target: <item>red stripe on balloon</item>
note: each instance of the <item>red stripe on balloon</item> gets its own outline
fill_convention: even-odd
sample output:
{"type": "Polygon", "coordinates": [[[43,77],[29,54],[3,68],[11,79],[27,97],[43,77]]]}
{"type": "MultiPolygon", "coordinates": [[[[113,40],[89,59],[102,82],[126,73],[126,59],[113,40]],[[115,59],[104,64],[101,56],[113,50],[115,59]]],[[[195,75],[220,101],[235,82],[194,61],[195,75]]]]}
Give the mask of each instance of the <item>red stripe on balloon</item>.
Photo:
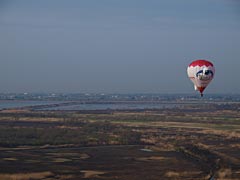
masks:
{"type": "Polygon", "coordinates": [[[211,62],[204,60],[195,60],[197,61],[193,61],[189,66],[189,67],[192,66],[193,67],[198,66],[202,67],[200,66],[208,66],[206,67],[210,66],[214,66],[213,65],[211,62]]]}

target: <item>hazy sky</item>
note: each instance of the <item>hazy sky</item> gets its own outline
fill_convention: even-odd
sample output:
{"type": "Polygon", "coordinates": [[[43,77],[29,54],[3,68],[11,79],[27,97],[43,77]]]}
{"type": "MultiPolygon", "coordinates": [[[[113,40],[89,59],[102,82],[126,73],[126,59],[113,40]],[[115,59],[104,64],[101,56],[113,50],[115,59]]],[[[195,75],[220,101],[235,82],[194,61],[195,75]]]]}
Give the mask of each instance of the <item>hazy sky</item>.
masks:
{"type": "Polygon", "coordinates": [[[214,63],[216,70],[215,78],[204,93],[240,93],[239,71],[240,67],[240,3],[236,0],[121,0],[41,0],[37,1],[29,0],[5,0],[0,0],[0,92],[82,92],[127,93],[194,93],[193,86],[187,77],[186,70],[189,63],[196,59],[208,59],[214,63]]]}

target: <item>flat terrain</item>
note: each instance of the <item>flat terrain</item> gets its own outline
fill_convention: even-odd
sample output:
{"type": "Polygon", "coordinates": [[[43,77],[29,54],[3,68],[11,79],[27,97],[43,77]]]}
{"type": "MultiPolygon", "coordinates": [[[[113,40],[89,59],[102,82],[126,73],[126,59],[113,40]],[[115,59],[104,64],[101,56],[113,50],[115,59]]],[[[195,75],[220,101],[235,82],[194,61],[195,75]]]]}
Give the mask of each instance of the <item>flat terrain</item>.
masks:
{"type": "Polygon", "coordinates": [[[125,110],[79,111],[36,111],[27,109],[15,110],[0,110],[0,179],[11,180],[44,179],[44,180],[67,179],[73,180],[84,179],[94,180],[101,179],[111,180],[116,179],[127,180],[145,180],[174,179],[178,180],[185,179],[218,179],[235,180],[240,179],[240,103],[227,104],[188,105],[180,108],[143,110],[125,110]]]}

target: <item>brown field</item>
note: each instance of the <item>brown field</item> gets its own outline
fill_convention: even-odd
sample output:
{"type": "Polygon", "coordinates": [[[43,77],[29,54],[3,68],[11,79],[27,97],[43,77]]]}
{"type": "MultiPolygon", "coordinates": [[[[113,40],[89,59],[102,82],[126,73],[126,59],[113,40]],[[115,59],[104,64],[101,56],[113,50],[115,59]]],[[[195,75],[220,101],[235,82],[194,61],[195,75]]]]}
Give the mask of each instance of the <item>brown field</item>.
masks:
{"type": "Polygon", "coordinates": [[[141,111],[113,111],[105,113],[84,113],[76,111],[4,111],[0,112],[0,180],[19,180],[42,179],[47,180],[68,179],[72,180],[83,179],[102,179],[111,180],[115,179],[144,180],[174,179],[178,180],[193,179],[236,180],[240,178],[240,105],[234,103],[234,108],[223,109],[217,106],[203,107],[188,106],[184,108],[141,111]]]}

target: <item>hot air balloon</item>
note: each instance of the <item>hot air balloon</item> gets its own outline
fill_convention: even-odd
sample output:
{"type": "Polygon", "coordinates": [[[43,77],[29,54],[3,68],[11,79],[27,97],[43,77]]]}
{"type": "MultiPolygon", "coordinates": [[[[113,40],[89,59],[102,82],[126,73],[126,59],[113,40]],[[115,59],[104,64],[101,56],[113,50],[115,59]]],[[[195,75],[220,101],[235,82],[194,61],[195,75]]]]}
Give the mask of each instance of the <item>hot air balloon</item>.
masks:
{"type": "Polygon", "coordinates": [[[204,60],[196,60],[189,64],[189,65],[187,69],[187,73],[189,78],[190,78],[194,85],[195,90],[199,91],[201,94],[201,96],[203,96],[203,92],[208,85],[211,81],[213,78],[215,74],[215,69],[213,65],[210,61],[204,60]]]}

